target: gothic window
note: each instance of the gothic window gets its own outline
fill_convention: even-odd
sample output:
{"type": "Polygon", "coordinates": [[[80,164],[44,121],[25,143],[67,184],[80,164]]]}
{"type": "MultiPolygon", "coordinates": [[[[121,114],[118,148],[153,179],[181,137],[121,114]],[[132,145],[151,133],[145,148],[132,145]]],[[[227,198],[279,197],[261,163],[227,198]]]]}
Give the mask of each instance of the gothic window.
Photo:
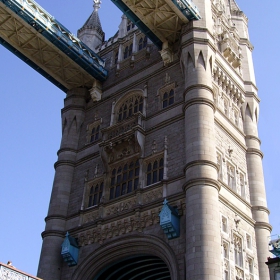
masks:
{"type": "Polygon", "coordinates": [[[224,112],[227,117],[228,115],[229,109],[229,105],[227,100],[224,100],[224,112]]]}
{"type": "Polygon", "coordinates": [[[173,104],[174,102],[174,91],[172,88],[169,92],[165,92],[163,95],[162,100],[162,107],[165,108],[168,106],[173,104]]]}
{"type": "Polygon", "coordinates": [[[147,38],[145,35],[144,39],[142,38],[139,39],[138,45],[138,49],[139,51],[143,49],[147,46],[147,38]]]}
{"type": "Polygon", "coordinates": [[[100,182],[102,183],[95,184],[90,187],[90,189],[88,199],[88,205],[86,206],[91,207],[97,205],[98,205],[102,196],[103,188],[103,182],[100,182]]]}
{"type": "Polygon", "coordinates": [[[129,21],[127,25],[127,31],[129,31],[135,27],[135,24],[129,21]]]}
{"type": "Polygon", "coordinates": [[[94,127],[91,129],[90,140],[91,143],[97,141],[99,139],[100,125],[97,125],[99,126],[94,127]]]}
{"type": "Polygon", "coordinates": [[[131,56],[132,54],[133,44],[130,44],[128,51],[128,56],[131,56]]]}
{"type": "Polygon", "coordinates": [[[217,153],[217,158],[218,172],[218,179],[222,180],[222,176],[223,178],[222,173],[222,157],[221,155],[217,153]]]}
{"type": "Polygon", "coordinates": [[[224,280],[229,280],[229,270],[228,272],[227,267],[225,267],[224,272],[224,280]]]}
{"type": "Polygon", "coordinates": [[[252,240],[250,235],[248,234],[246,234],[246,245],[247,249],[252,249],[252,240]]]}
{"type": "Polygon", "coordinates": [[[125,101],[121,106],[118,112],[118,121],[121,121],[126,119],[130,117],[135,113],[139,112],[143,112],[143,97],[139,95],[135,95],[137,96],[133,96],[125,101]]]}
{"type": "Polygon", "coordinates": [[[153,162],[149,162],[147,166],[147,186],[160,181],[163,179],[163,178],[164,161],[162,157],[161,159],[155,160],[153,162]]]}
{"type": "Polygon", "coordinates": [[[222,231],[226,233],[228,232],[227,223],[227,218],[223,216],[222,217],[222,231]]]}
{"type": "Polygon", "coordinates": [[[125,163],[114,168],[111,172],[110,198],[111,199],[113,199],[118,197],[129,193],[138,188],[139,182],[139,173],[140,169],[139,160],[135,160],[137,161],[132,161],[128,163],[125,163]]]}
{"type": "Polygon", "coordinates": [[[117,64],[118,60],[118,54],[120,53],[116,52],[115,55],[115,62],[114,60],[115,64],[117,64]]]}
{"type": "Polygon", "coordinates": [[[236,126],[238,126],[238,122],[239,118],[238,113],[237,111],[234,111],[234,122],[236,126]]]}
{"type": "Polygon", "coordinates": [[[128,46],[125,47],[124,55],[124,59],[126,59],[128,56],[128,46]]]}
{"type": "Polygon", "coordinates": [[[97,141],[100,139],[100,135],[101,135],[100,131],[101,127],[102,119],[96,119],[95,121],[87,126],[86,142],[87,144],[96,142],[97,141]]]}
{"type": "Polygon", "coordinates": [[[227,242],[223,242],[223,258],[225,259],[229,259],[229,244],[227,242]]]}
{"type": "Polygon", "coordinates": [[[133,44],[129,44],[131,45],[125,47],[124,55],[124,59],[125,59],[132,55],[132,52],[133,44]]]}
{"type": "Polygon", "coordinates": [[[240,182],[241,196],[244,198],[246,198],[245,185],[245,179],[243,174],[240,174],[240,182]]]}
{"type": "Polygon", "coordinates": [[[248,257],[248,268],[250,276],[250,278],[248,279],[253,280],[254,279],[253,277],[254,271],[253,270],[254,262],[253,264],[253,259],[248,257]]]}
{"type": "Polygon", "coordinates": [[[239,267],[243,267],[243,263],[242,250],[242,241],[240,237],[236,236],[234,236],[234,255],[235,265],[239,267]]]}
{"type": "Polygon", "coordinates": [[[235,176],[234,167],[232,167],[229,163],[227,166],[227,183],[230,188],[234,190],[235,190],[235,176]]]}

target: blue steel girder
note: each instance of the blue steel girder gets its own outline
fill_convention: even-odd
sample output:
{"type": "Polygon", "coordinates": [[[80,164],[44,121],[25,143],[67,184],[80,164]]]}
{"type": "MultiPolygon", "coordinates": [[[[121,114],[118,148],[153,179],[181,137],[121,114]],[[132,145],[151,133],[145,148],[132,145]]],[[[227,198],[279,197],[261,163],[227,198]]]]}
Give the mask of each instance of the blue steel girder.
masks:
{"type": "Polygon", "coordinates": [[[0,0],[0,7],[1,11],[0,18],[0,32],[1,44],[6,47],[32,67],[60,88],[65,91],[74,87],[81,86],[91,87],[94,80],[104,81],[107,77],[108,73],[103,60],[85,45],[60,23],[56,20],[33,0],[0,0]],[[34,49],[34,53],[28,52],[26,48],[22,47],[30,43],[34,49]],[[41,52],[41,61],[35,58],[38,52],[41,52]],[[38,42],[37,46],[34,45],[37,40],[38,42]],[[17,40],[13,39],[17,36],[17,40]],[[59,67],[61,68],[58,72],[59,67]]]}
{"type": "Polygon", "coordinates": [[[111,0],[131,21],[135,23],[142,32],[146,34],[149,39],[159,48],[161,49],[164,42],[168,42],[169,45],[174,44],[179,38],[182,26],[191,20],[199,20],[201,17],[197,8],[191,0],[115,0],[111,0]]]}

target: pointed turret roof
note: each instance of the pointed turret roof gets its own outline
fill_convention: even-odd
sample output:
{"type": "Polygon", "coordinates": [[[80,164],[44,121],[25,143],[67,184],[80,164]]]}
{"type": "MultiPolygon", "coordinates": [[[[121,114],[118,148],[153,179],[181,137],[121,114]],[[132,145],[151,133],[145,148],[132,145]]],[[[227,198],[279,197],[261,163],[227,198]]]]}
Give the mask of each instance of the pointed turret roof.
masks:
{"type": "Polygon", "coordinates": [[[240,9],[237,4],[235,0],[231,0],[229,1],[230,5],[230,10],[233,11],[240,11],[240,9]]]}
{"type": "Polygon", "coordinates": [[[98,33],[102,36],[104,36],[104,34],[99,17],[98,13],[99,7],[100,9],[101,0],[94,0],[94,6],[93,4],[94,10],[90,16],[82,27],[83,28],[80,28],[79,32],[85,29],[93,29],[97,30],[98,33]]]}

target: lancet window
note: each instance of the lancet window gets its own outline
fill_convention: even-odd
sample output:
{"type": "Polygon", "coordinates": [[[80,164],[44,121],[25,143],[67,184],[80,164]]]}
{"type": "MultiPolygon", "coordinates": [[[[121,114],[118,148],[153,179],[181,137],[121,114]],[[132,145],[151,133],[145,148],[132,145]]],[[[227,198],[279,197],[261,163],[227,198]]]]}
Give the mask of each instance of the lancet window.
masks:
{"type": "Polygon", "coordinates": [[[147,186],[160,181],[163,179],[164,166],[164,162],[163,158],[160,158],[148,163],[147,168],[147,186]]]}
{"type": "Polygon", "coordinates": [[[116,65],[118,61],[118,59],[119,51],[118,53],[118,50],[115,54],[115,56],[114,61],[116,65]]]}
{"type": "Polygon", "coordinates": [[[92,128],[91,130],[90,141],[91,143],[97,141],[99,138],[100,129],[100,125],[97,126],[92,128]]]}
{"type": "Polygon", "coordinates": [[[246,198],[245,182],[245,178],[243,174],[241,172],[240,177],[240,188],[241,196],[244,198],[246,198]]]}
{"type": "Polygon", "coordinates": [[[123,163],[113,168],[111,172],[110,196],[110,200],[118,197],[132,192],[132,191],[137,189],[139,184],[139,177],[140,167],[139,160],[131,160],[133,161],[123,163]]]}
{"type": "Polygon", "coordinates": [[[124,54],[124,59],[125,59],[131,56],[132,54],[133,44],[129,44],[131,45],[125,47],[124,54]]]}
{"type": "Polygon", "coordinates": [[[247,262],[248,260],[248,267],[250,278],[248,279],[253,280],[254,278],[254,263],[252,258],[248,257],[247,262]]]}
{"type": "Polygon", "coordinates": [[[140,38],[138,44],[138,49],[139,51],[143,49],[147,46],[147,37],[145,36],[144,38],[140,38]]]}
{"type": "Polygon", "coordinates": [[[174,91],[172,88],[169,92],[165,92],[163,95],[162,100],[162,107],[165,108],[168,106],[173,104],[174,102],[174,91]]]}
{"type": "Polygon", "coordinates": [[[218,172],[218,179],[222,180],[222,158],[221,154],[217,153],[217,158],[218,172]]]}
{"type": "Polygon", "coordinates": [[[87,207],[91,207],[99,204],[100,200],[102,196],[103,190],[103,182],[99,182],[101,183],[93,184],[90,188],[88,198],[88,203],[87,207]]]}
{"type": "Polygon", "coordinates": [[[230,188],[234,190],[235,190],[235,171],[234,167],[229,164],[227,166],[227,183],[230,188]]]}
{"type": "Polygon", "coordinates": [[[235,265],[239,267],[243,267],[243,263],[242,250],[242,242],[241,238],[235,235],[234,236],[234,255],[235,265]]]}
{"type": "Polygon", "coordinates": [[[143,97],[139,95],[135,95],[137,96],[132,96],[123,103],[119,109],[118,114],[118,120],[119,122],[130,117],[135,113],[139,112],[143,112],[143,97]]]}
{"type": "Polygon", "coordinates": [[[227,218],[223,216],[222,217],[222,231],[226,233],[228,232],[227,218]]]}

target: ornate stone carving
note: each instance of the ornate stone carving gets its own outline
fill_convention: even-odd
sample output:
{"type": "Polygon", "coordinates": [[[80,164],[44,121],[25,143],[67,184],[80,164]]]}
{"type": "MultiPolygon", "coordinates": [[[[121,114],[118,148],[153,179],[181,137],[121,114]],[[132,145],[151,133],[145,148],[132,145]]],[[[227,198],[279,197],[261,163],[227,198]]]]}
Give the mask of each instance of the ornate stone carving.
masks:
{"type": "Polygon", "coordinates": [[[98,243],[101,244],[107,239],[126,234],[134,231],[141,232],[147,227],[159,223],[159,217],[158,215],[162,207],[159,207],[154,209],[140,213],[138,212],[133,216],[102,225],[100,224],[96,227],[87,231],[80,233],[78,236],[79,245],[83,246],[94,243],[98,243]]]}
{"type": "Polygon", "coordinates": [[[116,214],[132,209],[136,204],[137,203],[136,198],[133,199],[121,202],[107,208],[106,209],[106,215],[111,215],[116,214]]]}
{"type": "Polygon", "coordinates": [[[159,189],[145,193],[143,198],[143,202],[146,203],[152,202],[156,200],[161,199],[163,196],[163,191],[161,187],[160,189],[159,189]]]}

